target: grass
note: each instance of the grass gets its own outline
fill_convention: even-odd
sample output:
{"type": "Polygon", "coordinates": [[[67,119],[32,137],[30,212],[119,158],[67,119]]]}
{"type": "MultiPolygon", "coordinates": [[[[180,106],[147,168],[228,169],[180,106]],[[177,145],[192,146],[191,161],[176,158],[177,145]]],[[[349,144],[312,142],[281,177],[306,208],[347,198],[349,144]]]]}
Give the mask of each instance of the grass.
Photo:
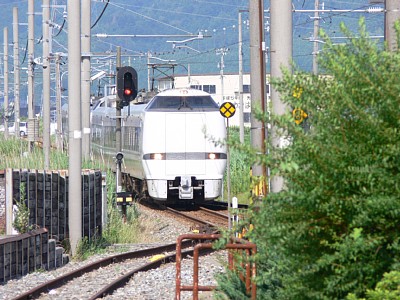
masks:
{"type": "MultiPolygon", "coordinates": [[[[103,235],[90,241],[83,239],[78,247],[77,259],[83,259],[93,253],[101,251],[105,245],[109,245],[115,243],[137,243],[140,230],[138,226],[138,213],[135,207],[127,207],[127,217],[125,222],[119,209],[116,205],[115,196],[115,177],[111,171],[109,171],[106,178],[108,195],[107,196],[107,206],[108,222],[103,229],[103,235]]],[[[34,147],[32,152],[28,152],[29,143],[25,140],[11,136],[6,140],[3,134],[0,134],[0,169],[12,168],[17,169],[35,169],[42,170],[44,165],[44,157],[43,150],[38,147],[34,147]]],[[[66,153],[52,149],[50,153],[50,169],[55,170],[63,170],[68,169],[69,159],[66,153]]],[[[98,162],[86,161],[81,164],[83,169],[105,170],[107,169],[98,162]]]]}
{"type": "MultiPolygon", "coordinates": [[[[7,139],[5,139],[4,135],[0,133],[0,169],[12,168],[25,169],[43,169],[44,165],[44,161],[43,150],[37,146],[29,153],[29,144],[27,140],[18,138],[11,136],[7,139]]],[[[54,150],[50,150],[50,169],[68,169],[68,156],[64,153],[54,150]]]]}
{"type": "MultiPolygon", "coordinates": [[[[229,147],[230,161],[230,179],[231,197],[237,197],[239,204],[249,204],[251,197],[251,178],[250,176],[251,162],[247,154],[234,147],[229,147]]],[[[239,141],[239,127],[230,127],[229,132],[229,140],[234,141],[239,141]]],[[[250,132],[249,128],[245,128],[245,139],[244,143],[250,145],[250,132]]],[[[228,184],[227,179],[227,174],[225,174],[224,179],[224,198],[226,202],[227,196],[227,188],[228,184]]]]}

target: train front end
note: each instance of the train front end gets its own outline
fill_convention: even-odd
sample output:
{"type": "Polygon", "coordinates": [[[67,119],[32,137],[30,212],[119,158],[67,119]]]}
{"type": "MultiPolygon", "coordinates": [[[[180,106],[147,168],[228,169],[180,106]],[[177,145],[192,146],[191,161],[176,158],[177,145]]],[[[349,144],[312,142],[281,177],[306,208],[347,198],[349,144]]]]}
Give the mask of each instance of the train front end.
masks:
{"type": "Polygon", "coordinates": [[[202,91],[190,89],[175,89],[160,93],[146,106],[143,128],[143,167],[145,171],[148,191],[150,196],[156,200],[174,202],[181,200],[200,202],[218,198],[221,194],[223,183],[223,178],[226,166],[226,148],[225,144],[226,130],[224,118],[220,115],[218,106],[208,93],[202,91]]]}

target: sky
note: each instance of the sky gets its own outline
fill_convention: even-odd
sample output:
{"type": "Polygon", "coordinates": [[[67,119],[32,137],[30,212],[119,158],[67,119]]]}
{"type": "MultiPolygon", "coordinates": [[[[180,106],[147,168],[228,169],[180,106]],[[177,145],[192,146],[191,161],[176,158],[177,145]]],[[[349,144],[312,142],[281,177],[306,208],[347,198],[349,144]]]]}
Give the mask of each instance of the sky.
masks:
{"type": "MultiPolygon", "coordinates": [[[[201,72],[218,73],[220,58],[216,53],[216,49],[227,48],[224,67],[226,72],[236,72],[238,57],[238,11],[248,9],[248,0],[160,0],[156,1],[146,0],[110,0],[107,6],[106,0],[96,0],[92,2],[92,33],[123,34],[196,34],[200,33],[210,37],[183,44],[175,44],[183,47],[175,47],[165,39],[137,39],[117,38],[113,39],[92,37],[92,52],[104,53],[115,52],[116,46],[121,45],[124,54],[131,56],[124,58],[123,64],[130,64],[137,68],[141,82],[147,75],[147,53],[151,52],[152,56],[164,60],[175,60],[183,67],[177,69],[175,73],[184,73],[190,64],[192,72],[201,72]]],[[[360,12],[371,6],[368,0],[320,0],[320,9],[331,10],[320,15],[320,27],[331,37],[339,41],[342,36],[339,27],[339,22],[344,22],[352,31],[356,32],[359,18],[364,17],[371,36],[383,36],[383,13],[360,12]],[[350,11],[334,12],[338,9],[350,11]]],[[[311,68],[312,57],[313,13],[303,11],[314,8],[314,0],[293,0],[293,39],[294,43],[293,58],[299,67],[307,70],[311,68]]],[[[3,42],[3,28],[7,26],[9,31],[9,43],[12,43],[12,15],[13,7],[19,7],[19,25],[20,62],[22,67],[26,64],[27,18],[27,0],[0,0],[0,38],[3,42]]],[[[68,27],[63,18],[67,0],[50,1],[55,5],[51,20],[60,27],[53,28],[53,52],[68,52],[66,41],[68,27]]],[[[39,13],[35,19],[35,56],[40,57],[42,52],[40,41],[42,29],[41,16],[40,16],[42,0],[35,0],[35,12],[39,13]]],[[[249,52],[248,45],[249,33],[247,13],[243,11],[243,28],[245,64],[245,71],[249,71],[249,52]]],[[[111,65],[107,55],[92,60],[94,69],[115,68],[111,65]]],[[[265,14],[265,37],[269,45],[269,9],[270,1],[265,0],[264,4],[265,14]]],[[[21,72],[22,82],[27,75],[21,72]]],[[[12,67],[12,58],[10,58],[10,67],[12,67]]],[[[8,51],[12,55],[12,47],[8,51]]]]}

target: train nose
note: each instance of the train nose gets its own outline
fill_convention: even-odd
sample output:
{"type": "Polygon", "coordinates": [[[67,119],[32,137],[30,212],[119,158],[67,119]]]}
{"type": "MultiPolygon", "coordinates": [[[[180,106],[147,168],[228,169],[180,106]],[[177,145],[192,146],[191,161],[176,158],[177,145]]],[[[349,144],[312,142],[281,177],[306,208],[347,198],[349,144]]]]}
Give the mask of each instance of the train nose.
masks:
{"type": "Polygon", "coordinates": [[[191,177],[187,176],[182,176],[181,178],[179,190],[179,198],[182,199],[193,199],[193,189],[192,184],[191,177]]]}

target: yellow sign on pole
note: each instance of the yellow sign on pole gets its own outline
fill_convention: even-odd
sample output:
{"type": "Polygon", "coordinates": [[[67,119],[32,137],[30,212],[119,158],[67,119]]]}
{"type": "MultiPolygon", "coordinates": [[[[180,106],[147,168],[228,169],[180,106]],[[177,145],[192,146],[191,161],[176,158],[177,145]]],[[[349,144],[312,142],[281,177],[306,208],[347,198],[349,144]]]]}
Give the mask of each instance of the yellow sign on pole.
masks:
{"type": "Polygon", "coordinates": [[[298,125],[302,123],[308,116],[308,114],[301,109],[299,108],[295,108],[292,112],[292,114],[296,124],[298,125]]]}
{"type": "Polygon", "coordinates": [[[232,117],[235,114],[236,110],[235,105],[233,103],[229,102],[224,102],[220,107],[220,112],[223,117],[228,118],[232,117]]]}
{"type": "Polygon", "coordinates": [[[298,87],[296,86],[293,91],[293,97],[297,98],[298,100],[301,96],[303,91],[302,87],[298,87]]]}

